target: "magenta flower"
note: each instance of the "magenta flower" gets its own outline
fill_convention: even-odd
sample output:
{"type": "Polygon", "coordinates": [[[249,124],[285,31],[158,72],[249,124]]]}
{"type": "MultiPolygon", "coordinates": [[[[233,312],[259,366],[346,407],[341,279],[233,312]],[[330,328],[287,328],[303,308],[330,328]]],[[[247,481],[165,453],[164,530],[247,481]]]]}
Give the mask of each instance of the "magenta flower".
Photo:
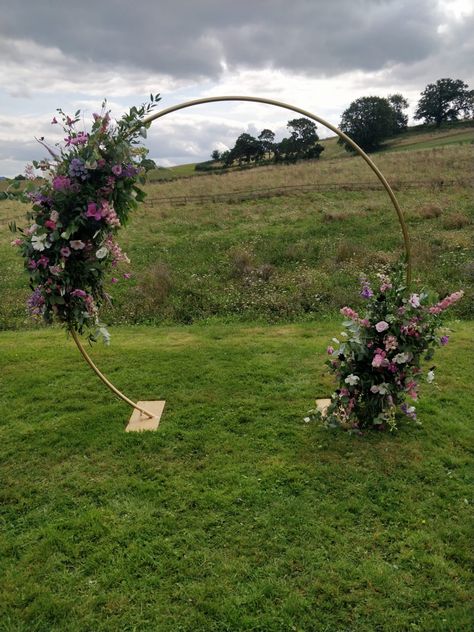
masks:
{"type": "Polygon", "coordinates": [[[86,213],[86,217],[95,219],[96,221],[100,221],[103,217],[101,208],[97,206],[97,204],[91,201],[88,205],[86,213]]]}
{"type": "Polygon", "coordinates": [[[122,166],[119,164],[115,164],[117,165],[112,166],[112,172],[115,174],[113,175],[120,176],[122,173],[122,166]]]}
{"type": "Polygon", "coordinates": [[[111,283],[115,284],[116,283],[118,282],[118,279],[114,277],[111,278],[111,283]]]}
{"type": "Polygon", "coordinates": [[[444,346],[444,345],[448,344],[449,340],[449,336],[445,335],[440,338],[440,344],[444,346]]]}
{"type": "Polygon", "coordinates": [[[70,256],[71,252],[71,250],[67,247],[63,247],[60,249],[60,253],[62,257],[66,258],[70,256]]]}
{"type": "Polygon", "coordinates": [[[123,278],[128,280],[129,279],[130,279],[132,275],[130,274],[132,273],[124,273],[123,276],[123,278]]]}
{"type": "Polygon", "coordinates": [[[46,220],[45,223],[45,227],[51,230],[55,230],[56,228],[56,224],[54,221],[50,220],[46,220]]]}
{"type": "Polygon", "coordinates": [[[85,298],[87,297],[87,293],[84,290],[80,289],[76,289],[70,293],[72,297],[85,298]]]}
{"type": "Polygon", "coordinates": [[[53,178],[52,185],[54,190],[58,191],[67,190],[71,188],[71,183],[70,178],[66,176],[58,175],[53,178]]]}
{"type": "Polygon", "coordinates": [[[332,346],[328,346],[327,349],[327,353],[328,355],[332,355],[334,352],[334,348],[332,346]]]}

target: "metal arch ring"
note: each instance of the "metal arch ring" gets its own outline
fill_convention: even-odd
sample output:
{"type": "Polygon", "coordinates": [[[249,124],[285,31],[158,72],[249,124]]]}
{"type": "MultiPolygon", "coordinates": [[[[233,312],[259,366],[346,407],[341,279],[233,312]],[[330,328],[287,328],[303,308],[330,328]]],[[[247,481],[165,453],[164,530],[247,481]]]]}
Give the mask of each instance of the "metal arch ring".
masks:
{"type": "MultiPolygon", "coordinates": [[[[402,232],[405,250],[407,270],[406,275],[407,285],[411,284],[411,249],[407,226],[401,209],[392,189],[383,174],[367,154],[346,134],[324,119],[306,110],[277,100],[250,96],[216,96],[214,97],[207,97],[186,102],[166,108],[149,116],[142,121],[142,125],[150,124],[155,120],[171,113],[194,106],[203,104],[227,101],[236,101],[260,103],[279,107],[293,111],[317,122],[334,132],[340,138],[350,145],[358,155],[362,157],[381,182],[391,201],[396,212],[402,232]]],[[[105,384],[110,389],[124,401],[150,418],[155,416],[145,409],[140,407],[117,389],[98,369],[83,347],[75,331],[71,330],[72,336],[81,353],[88,364],[105,384]]]]}

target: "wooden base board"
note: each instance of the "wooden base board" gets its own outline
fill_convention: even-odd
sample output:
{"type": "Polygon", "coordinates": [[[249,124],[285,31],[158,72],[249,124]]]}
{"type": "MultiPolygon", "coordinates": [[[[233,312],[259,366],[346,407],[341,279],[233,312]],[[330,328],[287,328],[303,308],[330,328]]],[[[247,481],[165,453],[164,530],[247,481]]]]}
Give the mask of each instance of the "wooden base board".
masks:
{"type": "Polygon", "coordinates": [[[127,426],[125,430],[127,432],[154,431],[158,428],[165,404],[165,400],[156,400],[152,401],[138,401],[137,404],[154,415],[151,419],[137,409],[134,409],[127,426]]]}
{"type": "Polygon", "coordinates": [[[327,411],[327,409],[331,402],[331,399],[317,399],[315,400],[316,406],[317,408],[323,417],[324,417],[327,411]]]}

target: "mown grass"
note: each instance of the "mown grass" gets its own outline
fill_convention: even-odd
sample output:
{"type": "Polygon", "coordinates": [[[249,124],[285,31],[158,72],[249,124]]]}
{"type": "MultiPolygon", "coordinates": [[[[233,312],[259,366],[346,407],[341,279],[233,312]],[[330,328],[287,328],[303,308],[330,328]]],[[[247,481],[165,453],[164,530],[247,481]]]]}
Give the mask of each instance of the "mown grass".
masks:
{"type": "Polygon", "coordinates": [[[418,428],[402,421],[398,434],[370,434],[360,437],[330,432],[302,420],[314,397],[329,394],[332,383],[323,371],[324,347],[339,326],[332,321],[283,326],[197,325],[187,327],[114,329],[111,348],[97,347],[92,352],[102,370],[131,397],[168,400],[158,433],[128,434],[122,432],[130,411],[106,391],[61,331],[0,332],[0,467],[1,473],[0,628],[6,632],[161,631],[217,632],[297,630],[301,631],[468,632],[472,623],[469,599],[472,576],[470,480],[473,409],[472,323],[454,323],[450,344],[438,352],[438,386],[425,384],[418,414],[424,425],[418,428]]]}

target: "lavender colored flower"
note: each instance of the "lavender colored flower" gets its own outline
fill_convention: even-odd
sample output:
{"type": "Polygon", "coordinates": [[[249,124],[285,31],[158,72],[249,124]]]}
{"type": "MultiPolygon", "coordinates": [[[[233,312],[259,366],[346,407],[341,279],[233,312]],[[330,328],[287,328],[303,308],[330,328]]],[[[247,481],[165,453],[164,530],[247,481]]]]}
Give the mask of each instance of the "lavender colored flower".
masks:
{"type": "Polygon", "coordinates": [[[449,341],[449,336],[445,335],[440,338],[440,344],[444,346],[445,345],[447,345],[449,341]]]}
{"type": "Polygon", "coordinates": [[[373,292],[368,282],[363,280],[362,289],[360,293],[360,296],[366,299],[369,299],[373,297],[373,292]]]}
{"type": "Polygon", "coordinates": [[[84,163],[81,159],[77,158],[73,158],[69,166],[68,172],[70,176],[85,181],[88,177],[88,171],[84,163]]]}
{"type": "Polygon", "coordinates": [[[37,286],[33,292],[27,300],[27,305],[29,312],[31,316],[38,316],[42,315],[45,302],[44,298],[42,294],[40,286],[37,286]]]}

